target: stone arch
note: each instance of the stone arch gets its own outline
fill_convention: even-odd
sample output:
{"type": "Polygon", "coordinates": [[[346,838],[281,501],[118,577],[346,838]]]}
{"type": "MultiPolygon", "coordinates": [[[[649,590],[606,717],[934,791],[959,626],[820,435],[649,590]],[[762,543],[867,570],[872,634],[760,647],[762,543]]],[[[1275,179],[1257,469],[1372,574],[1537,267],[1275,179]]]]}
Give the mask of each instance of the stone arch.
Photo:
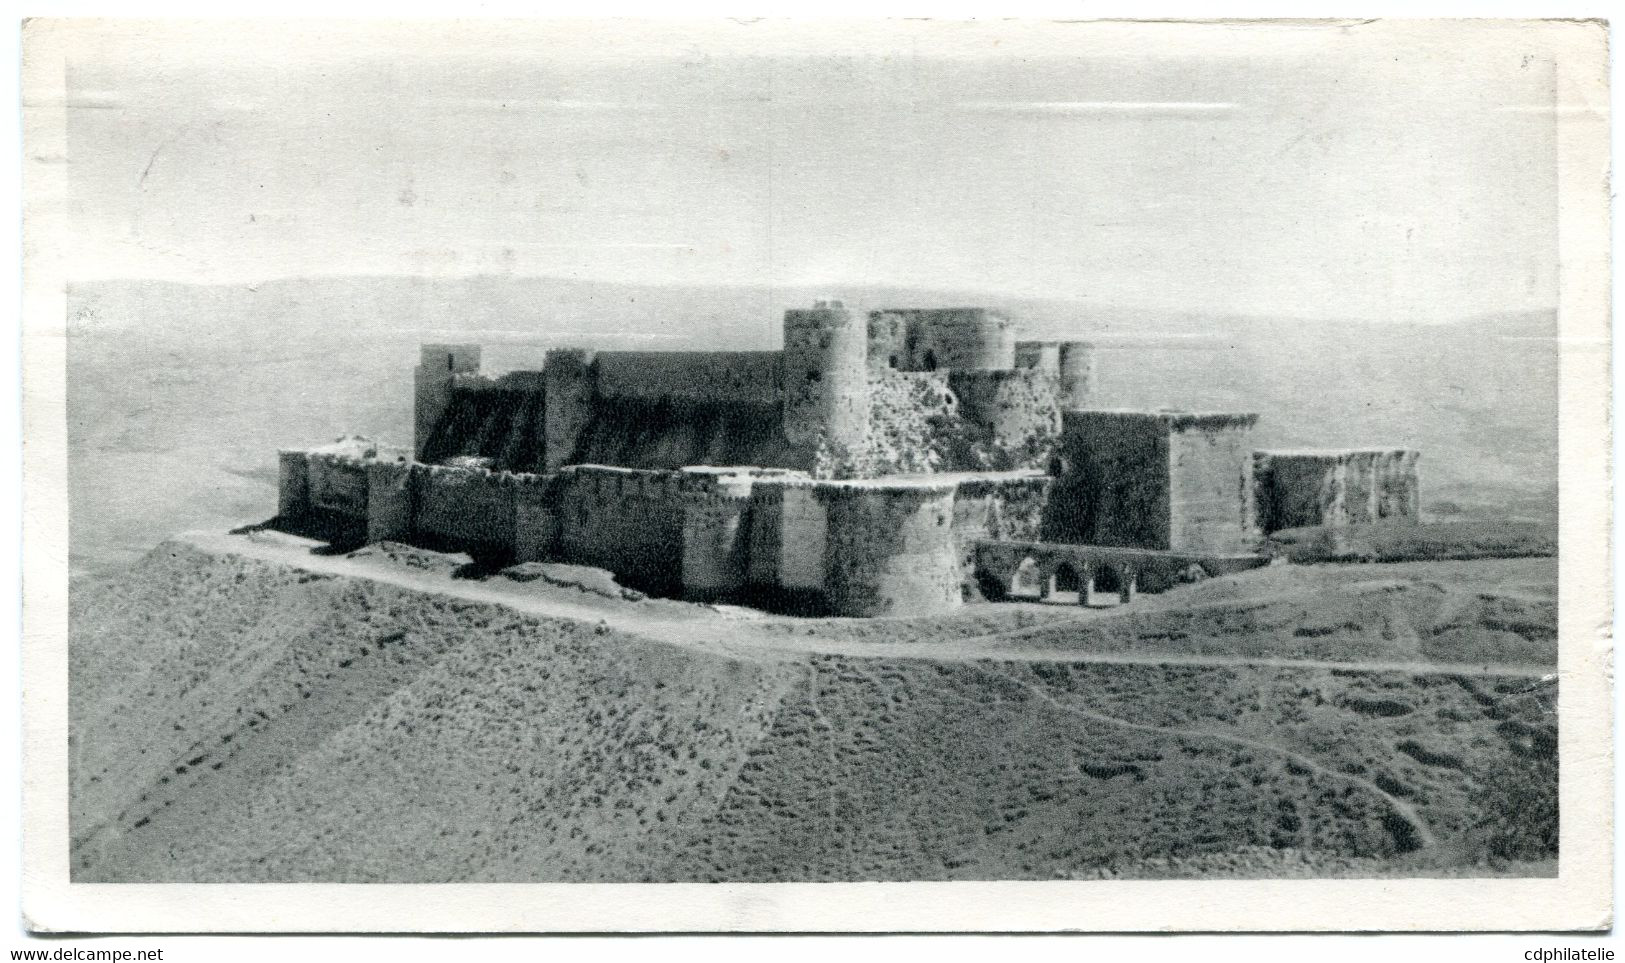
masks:
{"type": "Polygon", "coordinates": [[[1084,579],[1077,566],[1071,560],[1064,560],[1055,566],[1051,579],[1051,592],[1078,592],[1082,590],[1084,579]]]}
{"type": "Polygon", "coordinates": [[[1093,588],[1096,594],[1120,594],[1124,584],[1124,574],[1115,565],[1101,565],[1093,574],[1093,588]]]}
{"type": "Polygon", "coordinates": [[[1034,599],[1042,597],[1044,593],[1044,575],[1038,562],[1030,555],[1024,557],[1012,567],[1006,591],[1006,597],[1020,599],[1034,599]]]}

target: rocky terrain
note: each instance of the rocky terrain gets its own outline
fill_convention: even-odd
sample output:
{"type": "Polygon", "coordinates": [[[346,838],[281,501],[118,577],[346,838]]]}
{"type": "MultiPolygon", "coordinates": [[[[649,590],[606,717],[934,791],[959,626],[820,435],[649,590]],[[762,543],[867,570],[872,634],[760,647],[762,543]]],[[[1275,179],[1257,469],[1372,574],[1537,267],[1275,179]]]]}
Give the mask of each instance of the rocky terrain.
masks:
{"type": "Polygon", "coordinates": [[[1550,559],[1276,567],[1184,588],[1114,611],[1031,604],[970,606],[959,616],[917,621],[795,620],[638,597],[587,570],[528,570],[471,578],[456,558],[382,545],[350,557],[316,554],[298,538],[267,534],[178,538],[119,575],[78,580],[71,603],[72,849],[75,881],[509,881],[1057,879],[1113,876],[1550,875],[1556,870],[1555,560],[1550,559]]]}

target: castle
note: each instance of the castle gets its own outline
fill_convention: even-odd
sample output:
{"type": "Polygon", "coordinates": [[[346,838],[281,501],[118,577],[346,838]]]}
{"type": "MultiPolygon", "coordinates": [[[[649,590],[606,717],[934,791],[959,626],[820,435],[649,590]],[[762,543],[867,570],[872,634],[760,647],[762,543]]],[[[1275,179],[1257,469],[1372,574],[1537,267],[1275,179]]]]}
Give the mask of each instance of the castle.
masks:
{"type": "Polygon", "coordinates": [[[1254,452],[1249,441],[1256,414],[1093,409],[1095,350],[1087,341],[1019,341],[1010,318],[985,308],[879,310],[862,317],[833,300],[785,313],[783,350],[734,352],[548,351],[541,370],[482,375],[477,344],[424,344],[415,374],[414,446],[409,453],[358,440],[280,454],[279,518],[350,526],[356,538],[420,542],[505,562],[556,561],[598,566],[639,588],[698,600],[747,602],[785,611],[849,616],[920,615],[950,611],[967,599],[1036,596],[1095,604],[1262,564],[1261,535],[1280,528],[1419,518],[1416,452],[1400,448],[1254,452]]]}

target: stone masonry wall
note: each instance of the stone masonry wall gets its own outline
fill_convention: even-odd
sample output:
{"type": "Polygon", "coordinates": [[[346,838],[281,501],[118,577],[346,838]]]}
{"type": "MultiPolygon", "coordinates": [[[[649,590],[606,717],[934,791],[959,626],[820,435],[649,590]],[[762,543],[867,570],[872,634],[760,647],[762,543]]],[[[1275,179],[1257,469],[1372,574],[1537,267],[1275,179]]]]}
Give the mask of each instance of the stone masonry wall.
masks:
{"type": "Polygon", "coordinates": [[[919,373],[886,370],[872,372],[868,394],[869,402],[868,429],[862,444],[837,452],[828,448],[820,449],[821,460],[813,465],[813,475],[822,478],[848,479],[943,470],[946,448],[958,422],[958,401],[949,387],[947,372],[919,373]]]}
{"type": "Polygon", "coordinates": [[[949,384],[959,401],[959,425],[947,442],[944,461],[949,471],[999,471],[1027,468],[1046,468],[1054,454],[1061,428],[1060,382],[1058,375],[1039,370],[950,372],[949,384]]]}
{"type": "Polygon", "coordinates": [[[680,562],[683,552],[683,503],[680,479],[674,472],[634,470],[600,466],[575,466],[562,472],[557,549],[560,561],[603,568],[617,573],[633,584],[672,594],[681,588],[680,562]]]}
{"type": "Polygon", "coordinates": [[[1167,549],[1170,541],[1169,430],[1165,419],[1154,413],[1095,411],[1065,411],[1064,424],[1061,448],[1062,472],[1055,485],[1044,523],[1044,541],[1076,544],[1167,549]]]}
{"type": "Polygon", "coordinates": [[[309,453],[307,461],[308,507],[354,519],[364,519],[366,515],[368,484],[365,458],[355,456],[321,453],[309,453]]]}
{"type": "Polygon", "coordinates": [[[963,582],[969,597],[974,597],[975,551],[978,542],[984,540],[1035,542],[1041,538],[1045,507],[1055,479],[1040,475],[983,478],[961,481],[957,484],[953,507],[952,529],[963,582]]]}
{"type": "Polygon", "coordinates": [[[829,515],[825,556],[825,592],[831,611],[844,616],[912,616],[946,612],[961,604],[962,596],[959,558],[952,535],[954,483],[892,483],[827,484],[814,489],[829,515]]]}
{"type": "Polygon", "coordinates": [[[782,394],[782,353],[777,351],[731,352],[664,351],[652,352],[617,352],[597,353],[597,394],[599,398],[678,399],[692,401],[752,402],[776,405],[780,403],[782,394]]]}
{"type": "Polygon", "coordinates": [[[458,547],[476,554],[509,555],[513,552],[518,482],[512,474],[432,465],[420,467],[417,477],[416,534],[433,542],[458,547]]]}
{"type": "Polygon", "coordinates": [[[1364,524],[1387,519],[1420,521],[1418,451],[1403,449],[1348,449],[1317,451],[1254,451],[1251,466],[1257,522],[1264,532],[1307,526],[1364,524]]]}
{"type": "Polygon", "coordinates": [[[1235,552],[1250,549],[1257,540],[1253,516],[1253,506],[1250,421],[1230,423],[1171,426],[1170,550],[1193,552],[1235,552]]]}

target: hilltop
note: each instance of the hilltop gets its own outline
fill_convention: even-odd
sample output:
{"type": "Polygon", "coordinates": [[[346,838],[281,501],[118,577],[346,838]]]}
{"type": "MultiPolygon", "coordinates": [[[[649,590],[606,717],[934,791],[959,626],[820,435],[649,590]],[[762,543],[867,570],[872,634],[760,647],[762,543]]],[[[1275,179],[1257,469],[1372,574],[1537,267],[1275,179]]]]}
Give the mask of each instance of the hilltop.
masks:
{"type": "Polygon", "coordinates": [[[1555,561],[1546,559],[1273,568],[1181,589],[1116,612],[1029,604],[980,606],[933,620],[797,620],[625,595],[586,571],[532,570],[471,580],[456,558],[384,545],[351,557],[322,555],[289,536],[194,536],[163,545],[125,574],[77,583],[71,613],[73,874],[77,881],[381,881],[1015,879],[1123,876],[1551,873],[1555,868],[1555,686],[1555,561]]]}

